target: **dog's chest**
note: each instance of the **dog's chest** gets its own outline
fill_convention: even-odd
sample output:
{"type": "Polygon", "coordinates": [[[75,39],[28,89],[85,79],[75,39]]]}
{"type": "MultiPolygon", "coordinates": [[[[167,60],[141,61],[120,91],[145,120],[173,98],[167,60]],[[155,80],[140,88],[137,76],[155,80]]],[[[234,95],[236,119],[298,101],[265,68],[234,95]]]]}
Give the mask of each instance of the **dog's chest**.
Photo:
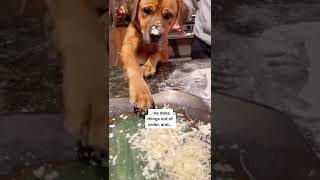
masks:
{"type": "Polygon", "coordinates": [[[138,63],[141,65],[145,64],[145,63],[148,59],[150,57],[145,56],[141,56],[141,55],[137,57],[138,63]]]}
{"type": "Polygon", "coordinates": [[[143,45],[138,48],[136,54],[137,52],[137,60],[140,65],[142,65],[148,60],[151,55],[156,53],[160,50],[158,50],[158,47],[154,46],[143,46],[143,45]]]}

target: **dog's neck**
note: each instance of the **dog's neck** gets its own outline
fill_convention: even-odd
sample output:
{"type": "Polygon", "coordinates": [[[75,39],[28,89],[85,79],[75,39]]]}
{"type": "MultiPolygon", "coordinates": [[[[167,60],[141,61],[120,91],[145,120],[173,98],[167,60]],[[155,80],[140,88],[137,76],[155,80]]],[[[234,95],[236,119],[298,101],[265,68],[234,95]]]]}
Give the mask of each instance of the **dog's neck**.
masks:
{"type": "Polygon", "coordinates": [[[143,64],[147,61],[150,56],[160,51],[160,46],[156,44],[148,44],[144,43],[144,42],[141,36],[141,38],[138,47],[136,51],[139,64],[143,64]]]}

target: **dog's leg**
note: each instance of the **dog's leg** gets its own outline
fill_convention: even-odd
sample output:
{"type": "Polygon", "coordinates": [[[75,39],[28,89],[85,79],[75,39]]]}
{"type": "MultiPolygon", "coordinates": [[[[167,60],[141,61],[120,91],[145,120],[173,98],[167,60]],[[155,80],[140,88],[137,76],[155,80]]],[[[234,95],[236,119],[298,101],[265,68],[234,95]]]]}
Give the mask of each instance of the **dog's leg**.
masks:
{"type": "Polygon", "coordinates": [[[168,39],[165,39],[163,43],[160,51],[159,51],[154,54],[152,54],[141,68],[143,73],[143,76],[147,78],[150,77],[154,76],[154,75],[156,71],[156,67],[159,61],[164,62],[168,62],[168,39]]]}
{"type": "Polygon", "coordinates": [[[131,25],[129,25],[124,41],[121,51],[121,54],[124,68],[126,71],[129,83],[129,97],[130,103],[131,103],[138,108],[143,110],[146,111],[150,108],[153,107],[153,101],[151,93],[149,88],[144,80],[142,70],[137,60],[137,52],[138,42],[139,42],[137,30],[131,25]]]}
{"type": "Polygon", "coordinates": [[[141,66],[142,72],[143,72],[143,76],[147,78],[150,77],[154,76],[155,72],[156,72],[156,68],[157,64],[160,60],[161,56],[161,54],[157,52],[157,53],[154,54],[150,56],[143,66],[141,66]]]}
{"type": "Polygon", "coordinates": [[[100,67],[96,67],[95,70],[98,70],[99,73],[94,73],[94,75],[92,78],[93,84],[90,96],[91,112],[88,127],[88,143],[89,145],[94,147],[95,148],[99,148],[102,150],[108,150],[107,145],[107,139],[108,141],[107,132],[108,127],[107,124],[107,114],[108,110],[107,103],[107,92],[106,84],[107,86],[106,75],[106,67],[101,67],[105,69],[99,71],[100,67]]]}
{"type": "Polygon", "coordinates": [[[82,143],[85,143],[87,138],[85,137],[87,133],[87,130],[84,130],[85,123],[89,117],[90,112],[89,109],[87,94],[85,90],[79,87],[79,85],[74,81],[74,77],[75,78],[71,72],[67,70],[63,70],[63,89],[64,111],[64,126],[67,131],[73,135],[77,139],[82,141],[82,143]],[[73,89],[76,89],[74,88],[79,88],[78,91],[75,93],[73,89]]]}
{"type": "Polygon", "coordinates": [[[107,85],[106,76],[107,64],[106,66],[107,51],[104,42],[103,26],[98,17],[93,3],[87,0],[48,0],[48,5],[49,15],[54,25],[54,31],[58,48],[63,58],[63,87],[65,111],[65,126],[68,131],[80,139],[85,145],[90,146],[104,150],[107,150],[106,144],[107,138],[106,128],[107,118],[106,114],[107,108],[107,85]]]}

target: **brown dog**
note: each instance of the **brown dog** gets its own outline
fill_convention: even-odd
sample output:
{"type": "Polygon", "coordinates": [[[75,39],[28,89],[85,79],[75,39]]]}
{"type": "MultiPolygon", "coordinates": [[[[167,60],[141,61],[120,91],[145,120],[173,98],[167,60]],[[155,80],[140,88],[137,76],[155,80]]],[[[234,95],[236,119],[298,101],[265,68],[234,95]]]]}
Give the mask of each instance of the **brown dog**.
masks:
{"type": "Polygon", "coordinates": [[[47,5],[49,12],[49,16],[53,24],[54,30],[53,34],[56,45],[62,55],[63,73],[63,89],[65,112],[65,126],[68,131],[82,141],[85,145],[97,148],[100,150],[107,150],[107,108],[107,88],[107,59],[108,57],[104,39],[104,26],[99,20],[99,16],[97,15],[95,2],[91,0],[48,0],[47,5]]]}
{"type": "Polygon", "coordinates": [[[189,14],[189,9],[183,0],[136,0],[130,3],[131,7],[130,8],[131,22],[127,30],[123,43],[121,54],[123,65],[127,75],[129,83],[129,101],[138,108],[146,111],[153,106],[153,101],[150,90],[143,78],[155,75],[157,63],[162,59],[168,59],[167,54],[168,41],[167,36],[177,19],[181,28],[185,22],[186,22],[189,14]],[[143,64],[141,68],[139,64],[143,64]]]}

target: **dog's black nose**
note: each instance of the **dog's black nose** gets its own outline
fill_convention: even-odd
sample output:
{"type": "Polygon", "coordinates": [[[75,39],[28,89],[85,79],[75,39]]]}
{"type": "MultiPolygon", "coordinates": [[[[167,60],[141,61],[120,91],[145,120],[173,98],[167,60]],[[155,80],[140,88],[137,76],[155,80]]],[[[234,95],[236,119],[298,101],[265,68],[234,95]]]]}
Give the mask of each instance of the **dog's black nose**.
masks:
{"type": "Polygon", "coordinates": [[[150,34],[150,38],[151,42],[158,42],[161,38],[162,34],[158,33],[157,34],[151,33],[150,34]]]}

